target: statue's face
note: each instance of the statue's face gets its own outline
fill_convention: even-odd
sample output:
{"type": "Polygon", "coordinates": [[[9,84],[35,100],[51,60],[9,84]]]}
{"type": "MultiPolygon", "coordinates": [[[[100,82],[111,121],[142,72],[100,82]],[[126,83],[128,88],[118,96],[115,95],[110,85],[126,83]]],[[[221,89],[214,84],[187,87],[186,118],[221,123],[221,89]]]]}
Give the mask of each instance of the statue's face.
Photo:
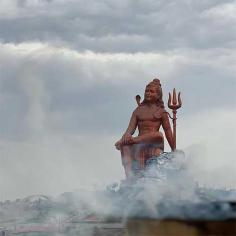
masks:
{"type": "Polygon", "coordinates": [[[147,86],[145,90],[145,92],[144,97],[145,101],[150,102],[156,102],[159,96],[158,95],[156,88],[153,86],[147,86]]]}

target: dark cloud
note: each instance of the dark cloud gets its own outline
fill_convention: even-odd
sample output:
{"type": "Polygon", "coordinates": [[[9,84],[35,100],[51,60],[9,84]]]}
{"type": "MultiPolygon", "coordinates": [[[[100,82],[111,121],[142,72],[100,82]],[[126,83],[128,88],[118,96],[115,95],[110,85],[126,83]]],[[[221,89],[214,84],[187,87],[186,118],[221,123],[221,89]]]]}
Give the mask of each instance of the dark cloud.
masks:
{"type": "Polygon", "coordinates": [[[0,24],[0,37],[3,42],[13,42],[18,43],[26,41],[40,41],[61,44],[79,50],[91,50],[103,52],[128,52],[168,50],[181,47],[200,48],[235,47],[235,17],[229,17],[230,13],[233,15],[236,11],[236,5],[235,1],[188,1],[184,0],[178,1],[125,1],[83,1],[78,1],[34,1],[34,4],[29,1],[19,1],[20,5],[11,13],[5,17],[1,17],[0,24]]]}

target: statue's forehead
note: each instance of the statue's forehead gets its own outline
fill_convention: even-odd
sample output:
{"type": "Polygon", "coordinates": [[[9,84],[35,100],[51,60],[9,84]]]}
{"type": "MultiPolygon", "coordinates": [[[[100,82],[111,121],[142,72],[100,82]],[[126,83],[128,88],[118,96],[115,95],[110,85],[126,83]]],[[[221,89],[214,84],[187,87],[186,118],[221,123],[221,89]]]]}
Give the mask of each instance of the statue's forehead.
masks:
{"type": "Polygon", "coordinates": [[[146,86],[146,89],[150,88],[154,89],[158,91],[159,89],[159,87],[155,85],[149,84],[146,86]]]}

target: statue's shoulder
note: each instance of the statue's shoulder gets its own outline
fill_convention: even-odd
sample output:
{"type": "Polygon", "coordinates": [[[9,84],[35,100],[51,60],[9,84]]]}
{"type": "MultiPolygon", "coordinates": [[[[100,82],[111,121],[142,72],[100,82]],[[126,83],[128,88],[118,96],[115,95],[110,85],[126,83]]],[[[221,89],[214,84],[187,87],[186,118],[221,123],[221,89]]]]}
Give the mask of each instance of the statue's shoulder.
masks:
{"type": "Polygon", "coordinates": [[[139,104],[141,105],[137,106],[133,113],[135,115],[139,116],[139,115],[144,113],[145,112],[147,107],[146,104],[139,104]]]}
{"type": "Polygon", "coordinates": [[[167,119],[168,118],[168,114],[169,114],[164,107],[163,109],[162,107],[162,113],[161,111],[162,117],[163,119],[167,119]]]}
{"type": "Polygon", "coordinates": [[[165,108],[158,106],[157,107],[157,108],[155,112],[155,115],[154,116],[159,119],[163,118],[163,116],[164,118],[167,113],[167,110],[166,112],[165,108]]]}
{"type": "Polygon", "coordinates": [[[141,103],[141,105],[137,106],[133,113],[138,113],[144,109],[144,107],[141,103]]]}
{"type": "Polygon", "coordinates": [[[160,108],[162,114],[166,115],[168,113],[165,108],[160,108]]]}

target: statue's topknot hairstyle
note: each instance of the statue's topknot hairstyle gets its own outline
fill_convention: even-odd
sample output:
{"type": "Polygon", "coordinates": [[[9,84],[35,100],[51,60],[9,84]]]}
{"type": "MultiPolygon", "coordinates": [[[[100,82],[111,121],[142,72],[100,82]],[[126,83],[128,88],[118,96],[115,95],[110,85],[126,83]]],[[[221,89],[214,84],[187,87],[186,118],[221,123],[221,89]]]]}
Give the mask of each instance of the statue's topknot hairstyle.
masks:
{"type": "Polygon", "coordinates": [[[159,95],[159,97],[157,101],[157,104],[162,107],[164,108],[164,104],[162,98],[163,95],[162,92],[161,84],[159,79],[155,78],[156,79],[152,79],[154,80],[150,82],[146,87],[154,87],[159,95]]]}

